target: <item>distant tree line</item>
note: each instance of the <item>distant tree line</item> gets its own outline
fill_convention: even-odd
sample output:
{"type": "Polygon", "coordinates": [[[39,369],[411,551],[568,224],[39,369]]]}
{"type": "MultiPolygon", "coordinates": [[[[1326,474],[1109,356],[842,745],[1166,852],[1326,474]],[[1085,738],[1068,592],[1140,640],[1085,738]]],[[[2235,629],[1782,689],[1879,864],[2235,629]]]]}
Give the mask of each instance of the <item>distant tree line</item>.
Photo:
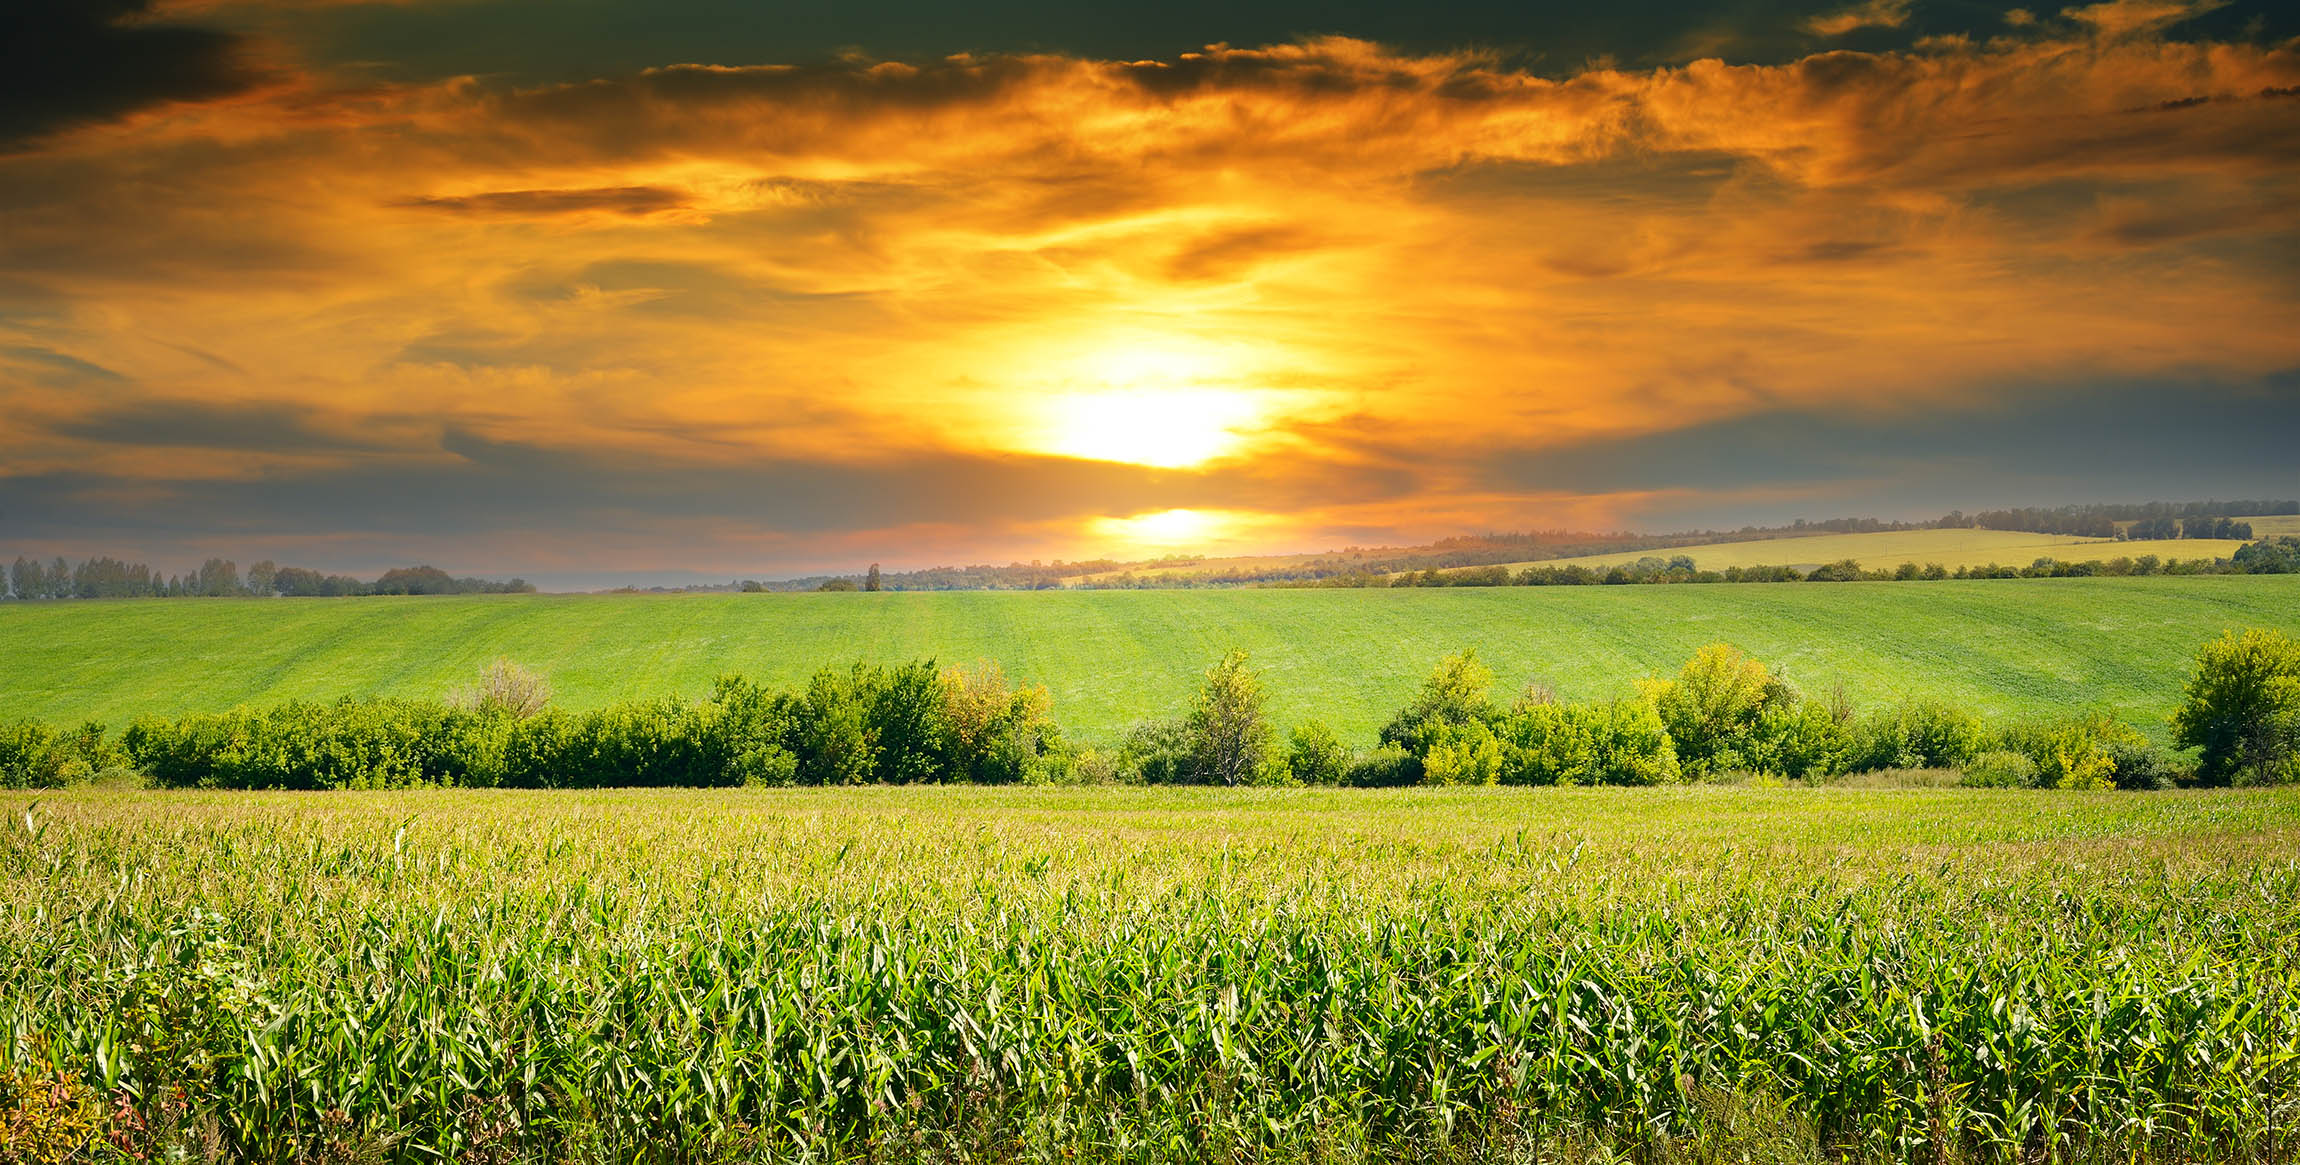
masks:
{"type": "Polygon", "coordinates": [[[1905,562],[1891,569],[1864,569],[1857,560],[1844,559],[1803,571],[1788,565],[1735,566],[1719,570],[1700,570],[1691,556],[1645,556],[1633,562],[1604,567],[1535,564],[1513,572],[1501,565],[1448,571],[1431,569],[1390,575],[1364,574],[1341,575],[1292,585],[1318,587],[1462,587],[1898,581],[2230,574],[2300,574],[2300,537],[2288,535],[2247,544],[2228,558],[2164,558],[2151,554],[2074,562],[2041,556],[2026,566],[1991,564],[1950,569],[1938,563],[1905,562]]]}
{"type": "Polygon", "coordinates": [[[1910,703],[1858,715],[1841,695],[1812,699],[1766,665],[1721,642],[1701,648],[1673,677],[1641,679],[1631,697],[1567,703],[1535,684],[1504,705],[1491,696],[1494,675],[1469,650],[1444,658],[1363,753],[1313,719],[1280,738],[1266,716],[1263,680],[1235,650],[1210,667],[1183,715],[1137,724],[1114,749],[1072,746],[1055,724],[1044,688],[1009,683],[994,665],[955,671],[927,662],[823,668],[798,689],[774,689],[730,674],[701,702],[666,697],[572,714],[552,707],[542,678],[499,660],[474,687],[445,700],[349,700],[136,721],[115,741],[96,723],[63,733],[33,722],[0,724],[0,787],[50,787],[130,768],[167,787],[361,789],[433,785],[541,787],[1013,783],[1267,785],[1658,785],[1756,776],[1813,781],[1888,769],[1954,769],[1967,785],[2089,789],[2300,783],[2300,643],[2274,631],[2231,632],[2201,648],[2170,726],[2176,746],[2198,750],[2193,762],[2158,748],[2130,725],[2100,711],[1995,725],[1949,705],[1910,703]]]}
{"type": "MultiPolygon", "coordinates": [[[[1958,510],[1933,520],[1901,521],[1859,516],[1797,521],[1775,526],[1746,525],[1734,530],[1691,530],[1668,533],[1602,532],[1548,529],[1451,537],[1418,547],[1349,547],[1288,562],[1174,573],[1207,562],[1201,555],[1126,562],[1106,559],[944,567],[883,573],[881,590],[1126,589],[1176,589],[1315,584],[1338,579],[1334,585],[1355,586],[1411,572],[1458,572],[1468,568],[1724,543],[1796,538],[1820,534],[1850,534],[1972,527],[2114,539],[2202,538],[2251,539],[2250,524],[2228,520],[2242,516],[2300,514],[2300,501],[2240,500],[2002,509],[1968,515],[1958,510]],[[2119,523],[2135,524],[2120,534],[2119,523]]],[[[694,589],[749,592],[869,590],[866,575],[817,575],[781,581],[744,580],[694,589]]]]}
{"type": "Polygon", "coordinates": [[[233,560],[211,557],[196,569],[179,574],[161,574],[143,563],[130,563],[106,556],[93,557],[74,564],[59,556],[46,563],[18,556],[0,580],[0,597],[23,600],[164,597],[295,597],[501,593],[533,593],[536,588],[521,578],[500,581],[454,576],[429,565],[389,569],[373,581],[292,566],[281,567],[268,560],[252,564],[243,575],[233,560]]]}
{"type": "Polygon", "coordinates": [[[1977,528],[2111,539],[2120,537],[2145,540],[2184,538],[2251,539],[2250,524],[2228,521],[2244,517],[2300,514],[2300,501],[2237,500],[2177,503],[2101,504],[1991,510],[1969,515],[1954,510],[1933,524],[1940,528],[1977,528]]]}

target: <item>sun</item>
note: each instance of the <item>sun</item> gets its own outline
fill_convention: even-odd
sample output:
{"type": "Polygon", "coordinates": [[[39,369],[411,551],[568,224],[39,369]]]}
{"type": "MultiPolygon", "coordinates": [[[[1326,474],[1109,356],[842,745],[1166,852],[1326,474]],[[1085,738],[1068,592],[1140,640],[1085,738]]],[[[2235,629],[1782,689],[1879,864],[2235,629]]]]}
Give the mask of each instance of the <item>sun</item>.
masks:
{"type": "Polygon", "coordinates": [[[1038,445],[1046,451],[1072,457],[1171,468],[1194,467],[1236,451],[1267,419],[1263,396],[1237,387],[1242,376],[1233,354],[1208,344],[1171,341],[1122,343],[1090,348],[1070,360],[1059,390],[1041,400],[1038,445]]]}
{"type": "Polygon", "coordinates": [[[1051,402],[1049,445],[1053,452],[1086,459],[1122,462],[1165,468],[1184,468],[1199,465],[1233,451],[1242,443],[1241,429],[1250,428],[1262,410],[1245,394],[1213,389],[1131,388],[1068,393],[1051,402]]]}

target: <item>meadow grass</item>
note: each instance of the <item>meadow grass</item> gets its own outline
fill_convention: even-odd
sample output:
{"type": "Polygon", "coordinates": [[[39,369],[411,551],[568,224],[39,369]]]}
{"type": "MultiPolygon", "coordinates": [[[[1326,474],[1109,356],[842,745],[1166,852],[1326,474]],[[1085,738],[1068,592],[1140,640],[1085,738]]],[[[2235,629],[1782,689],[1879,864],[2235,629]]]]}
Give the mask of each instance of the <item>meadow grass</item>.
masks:
{"type": "Polygon", "coordinates": [[[1049,687],[1057,720],[1079,738],[1108,741],[1133,722],[1184,708],[1206,667],[1230,648],[1245,648],[1268,682],[1271,716],[1282,726],[1318,717],[1362,748],[1441,656],[1471,646],[1497,671],[1504,698],[1532,680],[1571,700],[1626,696],[1637,677],[1672,674],[1699,645],[1728,640],[1781,671],[1812,695],[1841,688],[1863,707],[1929,698],[2006,720],[2105,706],[2159,740],[2197,645],[2232,627],[2263,626],[2300,634],[2300,578],[2292,575],[1904,583],[1178,592],[913,593],[419,597],[333,600],[158,600],[0,604],[0,718],[109,722],[346,695],[436,698],[470,682],[485,662],[504,655],[548,676],[560,705],[578,709],[656,695],[702,696],[725,671],[790,685],[823,665],[933,657],[948,665],[995,658],[1011,677],[1049,687]]]}
{"type": "Polygon", "coordinates": [[[11,1071],[64,1073],[89,1095],[146,1123],[138,1145],[164,1156],[164,1138],[258,1160],[735,1160],[2286,1161],[2299,1147],[2300,799],[2284,791],[2095,795],[1937,789],[1180,790],[946,788],[678,792],[221,794],[102,790],[0,797],[0,1021],[11,1071]]]}

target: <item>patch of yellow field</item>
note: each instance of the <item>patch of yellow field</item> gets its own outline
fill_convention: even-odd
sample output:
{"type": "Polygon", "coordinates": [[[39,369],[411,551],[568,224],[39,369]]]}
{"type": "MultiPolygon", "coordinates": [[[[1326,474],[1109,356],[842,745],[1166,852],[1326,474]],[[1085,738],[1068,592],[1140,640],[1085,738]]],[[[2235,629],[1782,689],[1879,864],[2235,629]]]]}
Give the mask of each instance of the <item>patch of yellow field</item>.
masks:
{"type": "Polygon", "coordinates": [[[2067,562],[2153,554],[2161,559],[2226,557],[2245,544],[2241,541],[2200,539],[2123,542],[2070,536],[1974,529],[1942,529],[1853,534],[1825,534],[1620,553],[1510,565],[1513,570],[1529,565],[1577,565],[1603,567],[1629,563],[1646,556],[1690,555],[1698,568],[1718,570],[1759,565],[1787,565],[1805,569],[1851,557],[1867,569],[1888,569],[1906,561],[1922,564],[1937,563],[1949,569],[1999,564],[2023,567],[2047,555],[2067,562]]]}

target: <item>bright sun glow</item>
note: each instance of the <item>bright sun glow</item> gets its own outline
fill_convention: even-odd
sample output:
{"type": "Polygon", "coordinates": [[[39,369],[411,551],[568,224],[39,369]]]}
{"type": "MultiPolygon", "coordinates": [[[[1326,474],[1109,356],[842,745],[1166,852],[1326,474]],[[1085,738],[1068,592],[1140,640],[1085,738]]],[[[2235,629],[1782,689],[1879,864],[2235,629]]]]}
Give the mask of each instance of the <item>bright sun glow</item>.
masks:
{"type": "Polygon", "coordinates": [[[1259,363],[1256,353],[1237,345],[1226,345],[1187,335],[1115,330],[1087,336],[1032,361],[1052,373],[1021,416],[1028,427],[1021,439],[1032,449],[1065,456],[1167,468],[1191,467],[1234,453],[1271,419],[1269,394],[1248,389],[1259,363]]]}
{"type": "Polygon", "coordinates": [[[1206,389],[1121,389],[1067,394],[1050,403],[1049,445],[1054,452],[1076,457],[1170,468],[1194,466],[1229,452],[1240,443],[1239,427],[1250,427],[1262,410],[1243,393],[1206,389]]]}
{"type": "Polygon", "coordinates": [[[1094,524],[1095,533],[1126,547],[1154,549],[1201,545],[1226,524],[1219,515],[1188,509],[1171,509],[1124,518],[1106,517],[1097,519],[1094,524]]]}

